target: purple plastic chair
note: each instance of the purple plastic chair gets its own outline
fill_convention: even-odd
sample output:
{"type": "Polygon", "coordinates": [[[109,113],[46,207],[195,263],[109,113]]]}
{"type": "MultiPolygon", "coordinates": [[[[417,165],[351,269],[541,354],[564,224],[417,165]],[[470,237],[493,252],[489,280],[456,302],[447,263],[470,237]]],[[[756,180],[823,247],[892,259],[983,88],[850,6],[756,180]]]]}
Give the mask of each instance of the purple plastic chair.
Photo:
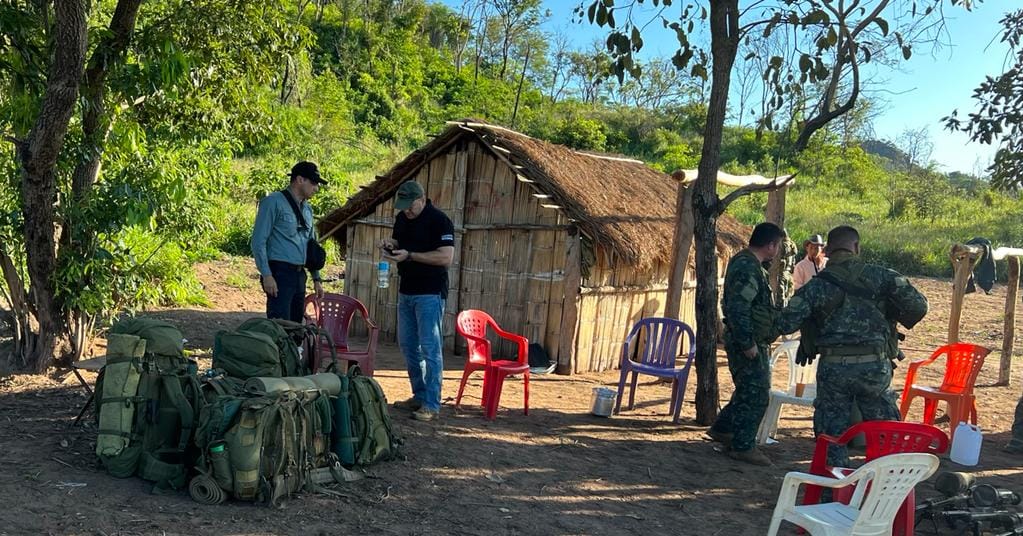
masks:
{"type": "Polygon", "coordinates": [[[642,374],[665,378],[672,378],[672,393],[669,413],[673,415],[673,423],[678,423],[688,377],[695,352],[694,345],[694,334],[691,328],[683,322],[669,318],[652,317],[642,319],[634,325],[622,347],[621,372],[614,414],[619,414],[627,375],[632,372],[628,410],[633,408],[638,375],[642,374]],[[680,349],[680,341],[683,334],[688,335],[688,352],[684,357],[685,361],[681,368],[675,368],[680,349]],[[629,358],[635,353],[635,360],[629,358]]]}

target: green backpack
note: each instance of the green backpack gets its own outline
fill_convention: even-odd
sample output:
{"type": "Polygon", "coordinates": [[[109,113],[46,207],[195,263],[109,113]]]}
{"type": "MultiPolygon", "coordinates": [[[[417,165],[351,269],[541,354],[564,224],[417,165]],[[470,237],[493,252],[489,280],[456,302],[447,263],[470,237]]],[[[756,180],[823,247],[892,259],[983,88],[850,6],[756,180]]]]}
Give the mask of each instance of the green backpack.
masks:
{"type": "Polygon", "coordinates": [[[360,374],[358,367],[353,367],[349,372],[347,385],[349,409],[351,417],[355,463],[362,466],[367,466],[380,461],[396,459],[400,442],[395,435],[389,414],[386,397],[375,379],[360,374]]]}
{"type": "Polygon", "coordinates": [[[224,390],[221,385],[212,396],[200,414],[195,443],[202,453],[197,464],[199,475],[194,480],[189,492],[196,501],[216,505],[229,495],[239,500],[258,501],[277,506],[281,498],[311,485],[310,473],[313,469],[331,465],[327,442],[331,429],[329,399],[316,391],[285,391],[259,396],[250,396],[233,389],[224,390]],[[210,490],[210,476],[218,490],[210,490]]]}
{"type": "Polygon", "coordinates": [[[162,321],[146,318],[135,318],[121,321],[112,326],[109,333],[114,346],[125,346],[124,341],[144,340],[145,344],[127,352],[117,351],[109,358],[97,381],[97,412],[100,425],[97,441],[97,455],[110,474],[119,477],[138,476],[156,483],[155,489],[181,489],[187,482],[187,470],[194,465],[196,452],[192,444],[195,410],[202,407],[196,364],[184,356],[182,334],[174,326],[162,321]]]}
{"type": "Polygon", "coordinates": [[[244,330],[223,330],[216,333],[214,343],[212,365],[214,369],[220,369],[229,376],[243,380],[253,377],[282,377],[279,350],[273,339],[264,333],[244,330]]]}

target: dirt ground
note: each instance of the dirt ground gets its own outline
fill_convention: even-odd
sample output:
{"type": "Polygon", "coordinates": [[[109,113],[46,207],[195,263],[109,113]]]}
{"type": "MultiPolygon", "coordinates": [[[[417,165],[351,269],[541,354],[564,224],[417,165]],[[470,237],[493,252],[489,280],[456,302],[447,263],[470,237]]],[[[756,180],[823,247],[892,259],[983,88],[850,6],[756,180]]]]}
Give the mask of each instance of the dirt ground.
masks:
{"type": "MultiPolygon", "coordinates": [[[[0,380],[0,493],[6,504],[0,511],[0,534],[106,535],[150,535],[393,534],[402,535],[621,534],[724,535],[765,533],[784,473],[807,469],[813,446],[810,410],[787,407],[783,410],[778,443],[765,448],[774,466],[756,467],[731,461],[704,438],[705,428],[693,423],[695,374],[690,378],[681,425],[672,425],[667,415],[670,385],[641,380],[635,409],[606,420],[588,414],[592,387],[617,385],[617,373],[533,376],[529,416],[522,415],[522,382],[507,382],[498,419],[487,422],[478,407],[482,378],[471,379],[462,411],[452,408],[462,365],[460,357],[446,356],[444,395],[446,399],[440,422],[419,423],[398,410],[391,414],[404,441],[404,459],[374,466],[371,478],[342,487],[344,498],[300,494],[278,510],[236,502],[203,507],[186,495],[151,495],[149,485],[138,479],[113,479],[97,466],[93,453],[96,429],[91,421],[80,427],[68,427],[86,397],[74,376],[64,372],[45,377],[10,375],[0,380]]],[[[1000,355],[1005,290],[999,286],[991,295],[968,295],[961,338],[993,348],[978,383],[980,425],[986,435],[978,473],[988,483],[1019,488],[1023,458],[1002,453],[1023,381],[1023,362],[1017,357],[1009,387],[994,387],[1000,355]]],[[[216,330],[233,326],[263,310],[257,286],[244,291],[225,283],[231,267],[217,262],[201,268],[213,309],[153,311],[179,326],[189,339],[188,348],[206,355],[216,330]]],[[[950,299],[949,281],[918,278],[915,282],[930,298],[931,314],[909,336],[904,346],[910,358],[924,358],[945,339],[950,299]]],[[[378,356],[377,376],[390,400],[407,398],[410,391],[396,346],[386,343],[378,356]]],[[[731,393],[730,380],[722,355],[718,372],[724,402],[731,393]]],[[[893,388],[901,389],[907,365],[897,369],[893,388]]],[[[918,486],[918,497],[936,495],[928,482],[918,486]]],[[[940,370],[925,372],[924,380],[939,381],[940,370]]],[[[775,372],[776,387],[783,387],[784,369],[775,372]]],[[[941,469],[963,469],[945,458],[941,469]]],[[[1017,334],[1016,347],[1023,346],[1023,337],[1017,334]]]]}

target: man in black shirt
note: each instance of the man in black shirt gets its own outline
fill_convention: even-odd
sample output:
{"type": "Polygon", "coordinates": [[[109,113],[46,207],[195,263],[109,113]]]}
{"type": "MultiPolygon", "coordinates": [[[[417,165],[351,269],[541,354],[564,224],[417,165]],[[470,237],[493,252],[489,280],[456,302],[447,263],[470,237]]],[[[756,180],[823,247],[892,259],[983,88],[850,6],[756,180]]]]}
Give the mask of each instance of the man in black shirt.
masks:
{"type": "Polygon", "coordinates": [[[439,416],[443,358],[442,318],[448,287],[448,267],[452,263],[454,251],[454,234],[452,221],[428,200],[421,185],[414,181],[408,181],[399,186],[394,202],[395,208],[400,211],[396,217],[391,238],[382,240],[378,245],[383,251],[383,258],[397,263],[400,280],[398,298],[398,335],[399,345],[405,357],[412,390],[412,398],[394,403],[396,407],[414,410],[413,418],[428,422],[439,416]]]}

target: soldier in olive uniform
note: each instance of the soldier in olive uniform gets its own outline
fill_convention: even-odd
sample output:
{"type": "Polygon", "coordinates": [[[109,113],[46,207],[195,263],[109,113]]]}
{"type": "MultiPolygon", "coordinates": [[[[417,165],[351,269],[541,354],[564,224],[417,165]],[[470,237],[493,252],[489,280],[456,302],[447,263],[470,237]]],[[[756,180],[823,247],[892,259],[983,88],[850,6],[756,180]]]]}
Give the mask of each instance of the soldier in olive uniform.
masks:
{"type": "MultiPolygon", "coordinates": [[[[895,394],[889,389],[893,371],[892,361],[899,356],[896,322],[910,329],[927,314],[927,299],[903,276],[892,270],[866,263],[860,258],[859,235],[853,227],[841,226],[830,231],[827,242],[828,266],[797,291],[775,323],[780,333],[802,332],[799,360],[806,363],[819,355],[814,420],[814,434],[841,435],[850,425],[850,412],[855,403],[865,420],[901,420],[901,415],[895,403],[895,394]]],[[[827,461],[831,466],[849,466],[845,446],[830,446],[827,461]]]]}
{"type": "Polygon", "coordinates": [[[784,235],[779,227],[771,223],[761,223],[755,227],[749,241],[749,246],[732,257],[726,269],[722,305],[725,323],[724,339],[729,368],[735,388],[731,398],[708,433],[711,438],[730,446],[729,457],[757,465],[770,465],[769,459],[755,447],[755,435],[769,403],[770,373],[768,358],[768,346],[778,334],[770,320],[775,309],[767,273],[761,264],[777,256],[784,235]]]}
{"type": "Polygon", "coordinates": [[[1009,442],[1004,448],[1004,451],[1015,454],[1023,454],[1023,398],[1022,396],[1015,409],[1014,422],[1011,429],[1012,436],[1009,442]]]}

